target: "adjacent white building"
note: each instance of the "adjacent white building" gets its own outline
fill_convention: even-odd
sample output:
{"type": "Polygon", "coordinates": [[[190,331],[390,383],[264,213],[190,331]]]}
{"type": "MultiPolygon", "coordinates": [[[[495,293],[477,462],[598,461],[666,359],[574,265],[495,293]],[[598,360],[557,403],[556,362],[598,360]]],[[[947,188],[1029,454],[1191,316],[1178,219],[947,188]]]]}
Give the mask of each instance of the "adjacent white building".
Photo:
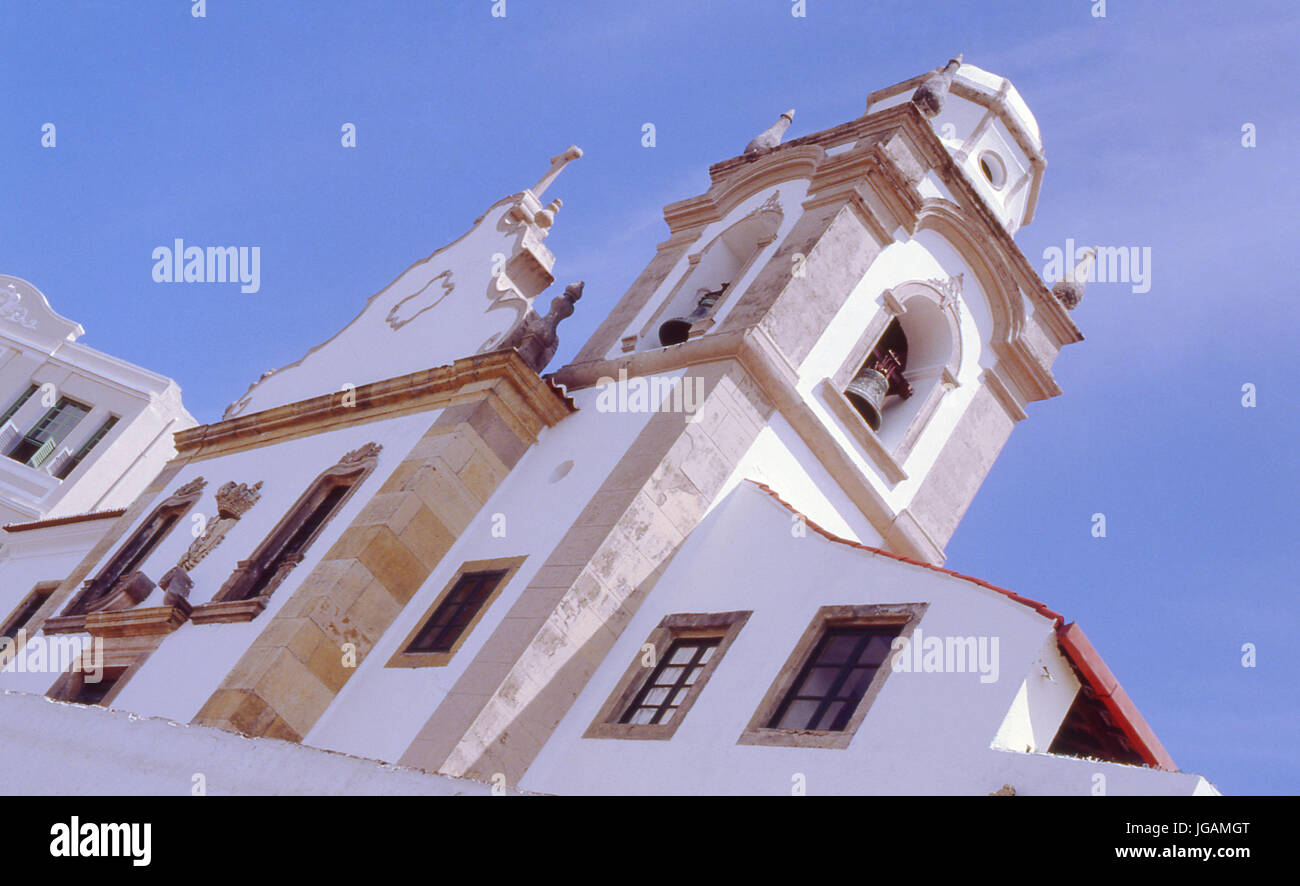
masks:
{"type": "MultiPolygon", "coordinates": [[[[1060,350],[1083,336],[1012,239],[1032,219],[1045,164],[1037,123],[1008,81],[959,61],[872,95],[865,116],[778,144],[783,124],[745,153],[711,166],[708,191],[665,208],[669,236],[572,362],[543,377],[558,325],[584,293],[574,283],[543,312],[533,303],[553,282],[554,257],[543,244],[561,203],[542,199],[577,148],[558,154],[539,184],[498,201],[459,239],[406,269],[332,339],[253,384],[217,423],[181,431],[172,457],[119,515],[41,528],[40,549],[70,551],[103,534],[34,604],[19,585],[0,588],[0,609],[26,633],[5,648],[0,687],[66,704],[99,705],[184,724],[303,745],[515,790],[549,793],[1215,793],[1208,781],[1178,768],[1079,628],[1044,604],[943,568],[945,546],[1027,404],[1060,394],[1050,368],[1060,350]],[[53,672],[46,663],[59,642],[84,650],[53,672]]],[[[188,792],[134,756],[116,771],[124,786],[188,792]]],[[[320,793],[359,783],[303,755],[288,792],[315,775],[320,793]]],[[[222,744],[223,792],[278,790],[273,773],[242,781],[222,744]]],[[[365,791],[421,790],[418,780],[370,778],[365,791]]],[[[29,741],[67,717],[34,717],[29,741]]],[[[27,790],[68,790],[32,771],[27,790]]],[[[126,742],[129,730],[115,720],[104,734],[126,742]]],[[[8,556],[39,546],[11,538],[8,556]]],[[[607,309],[590,293],[577,310],[607,309]]]]}

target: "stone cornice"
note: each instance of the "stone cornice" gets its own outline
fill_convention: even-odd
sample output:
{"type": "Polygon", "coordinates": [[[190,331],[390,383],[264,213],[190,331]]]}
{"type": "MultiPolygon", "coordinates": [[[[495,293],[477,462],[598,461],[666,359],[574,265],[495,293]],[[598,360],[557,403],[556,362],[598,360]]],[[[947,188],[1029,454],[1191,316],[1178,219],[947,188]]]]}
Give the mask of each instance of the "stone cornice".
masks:
{"type": "Polygon", "coordinates": [[[470,395],[484,396],[483,391],[494,391],[510,407],[525,427],[537,429],[555,424],[574,410],[571,402],[533,371],[512,348],[460,359],[451,364],[361,386],[351,393],[332,393],[186,430],[176,435],[175,442],[179,460],[203,459],[234,451],[256,448],[298,437],[320,433],[340,427],[375,421],[450,406],[470,395]]]}

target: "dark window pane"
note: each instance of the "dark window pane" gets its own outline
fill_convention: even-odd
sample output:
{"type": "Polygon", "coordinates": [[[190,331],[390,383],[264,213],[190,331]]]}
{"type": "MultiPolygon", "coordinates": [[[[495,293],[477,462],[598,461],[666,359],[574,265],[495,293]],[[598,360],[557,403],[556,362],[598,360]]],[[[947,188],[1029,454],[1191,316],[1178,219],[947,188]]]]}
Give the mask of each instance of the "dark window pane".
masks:
{"type": "Polygon", "coordinates": [[[834,626],[826,628],[768,724],[769,728],[803,729],[837,731],[845,730],[859,703],[869,688],[878,668],[889,654],[892,641],[901,632],[901,626],[834,626]]]}
{"type": "Polygon", "coordinates": [[[406,649],[407,653],[442,653],[449,652],[467,627],[478,613],[491,593],[506,574],[506,569],[488,572],[470,573],[462,575],[406,649]]]}

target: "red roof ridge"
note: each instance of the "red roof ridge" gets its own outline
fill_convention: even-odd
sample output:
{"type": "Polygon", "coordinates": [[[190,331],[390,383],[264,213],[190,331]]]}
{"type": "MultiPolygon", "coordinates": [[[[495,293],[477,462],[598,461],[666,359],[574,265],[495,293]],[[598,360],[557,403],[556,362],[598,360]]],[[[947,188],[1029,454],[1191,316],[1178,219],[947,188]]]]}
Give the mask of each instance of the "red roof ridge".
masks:
{"type": "Polygon", "coordinates": [[[1058,628],[1065,623],[1064,616],[1052,610],[1044,604],[978,578],[879,548],[841,537],[820,526],[785,500],[769,486],[759,481],[747,478],[749,482],[757,486],[791,512],[800,516],[809,528],[831,541],[892,559],[918,566],[952,576],[978,585],[1001,594],[1036,611],[1041,615],[1055,621],[1058,628]]]}
{"type": "Polygon", "coordinates": [[[1077,623],[1066,624],[1064,617],[1042,603],[975,577],[841,537],[819,525],[789,503],[767,484],[751,478],[745,478],[790,511],[801,517],[807,526],[830,541],[958,578],[996,592],[1032,609],[1055,622],[1054,629],[1060,648],[1081,677],[1083,682],[1101,701],[1130,742],[1150,765],[1163,770],[1177,771],[1177,766],[1127,694],[1102,659],[1077,623]]]}
{"type": "Polygon", "coordinates": [[[0,528],[8,532],[20,532],[90,521],[120,517],[127,511],[123,508],[95,512],[91,512],[23,523],[14,523],[6,524],[0,528]]]}

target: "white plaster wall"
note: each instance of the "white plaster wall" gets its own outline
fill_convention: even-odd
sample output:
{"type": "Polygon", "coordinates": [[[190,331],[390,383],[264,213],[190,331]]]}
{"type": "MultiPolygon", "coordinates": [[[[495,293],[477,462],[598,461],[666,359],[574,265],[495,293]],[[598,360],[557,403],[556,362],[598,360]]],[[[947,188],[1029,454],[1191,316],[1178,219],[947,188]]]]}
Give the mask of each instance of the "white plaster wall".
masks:
{"type": "MultiPolygon", "coordinates": [[[[810,794],[987,793],[1014,779],[1018,756],[991,750],[991,742],[1053,626],[1051,621],[991,590],[945,574],[856,550],[813,534],[797,539],[788,531],[788,512],[759,489],[742,484],[686,542],[521,782],[523,789],[575,793],[789,793],[796,773],[805,776],[810,794]],[[818,608],[825,605],[928,602],[929,608],[918,627],[927,634],[999,638],[999,678],[985,684],[977,673],[890,673],[849,748],[841,750],[748,746],[735,743],[818,608]],[[750,610],[754,611],[674,737],[669,742],[581,738],[651,631],[666,614],[750,610]]],[[[1138,773],[1131,785],[1180,792],[1192,790],[1168,777],[1155,783],[1138,773]]],[[[1048,789],[1060,787],[1050,777],[1040,780],[1048,789]]]]}
{"type": "Polygon", "coordinates": [[[579,411],[541,434],[537,443],[523,457],[405,607],[305,740],[309,744],[381,759],[398,759],[498,626],[588,502],[649,421],[650,413],[599,412],[594,405],[600,389],[590,388],[572,393],[579,411]],[[389,668],[383,667],[465,561],[516,556],[528,557],[444,668],[389,668]],[[505,515],[506,537],[494,537],[492,529],[495,514],[505,515]],[[562,479],[554,480],[558,467],[572,460],[574,466],[562,479]]]}
{"type": "Polygon", "coordinates": [[[7,692],[0,695],[0,747],[4,748],[5,765],[0,767],[0,795],[192,795],[199,774],[208,796],[247,795],[368,795],[482,796],[492,794],[492,786],[478,781],[431,774],[272,739],[251,739],[213,728],[193,726],[96,707],[67,704],[29,695],[7,692]]]}
{"type": "Polygon", "coordinates": [[[745,480],[755,480],[769,486],[795,509],[820,526],[842,537],[874,546],[883,546],[883,539],[833,479],[786,420],[778,414],[774,414],[751,448],[728,479],[718,497],[719,502],[745,480]]]}

